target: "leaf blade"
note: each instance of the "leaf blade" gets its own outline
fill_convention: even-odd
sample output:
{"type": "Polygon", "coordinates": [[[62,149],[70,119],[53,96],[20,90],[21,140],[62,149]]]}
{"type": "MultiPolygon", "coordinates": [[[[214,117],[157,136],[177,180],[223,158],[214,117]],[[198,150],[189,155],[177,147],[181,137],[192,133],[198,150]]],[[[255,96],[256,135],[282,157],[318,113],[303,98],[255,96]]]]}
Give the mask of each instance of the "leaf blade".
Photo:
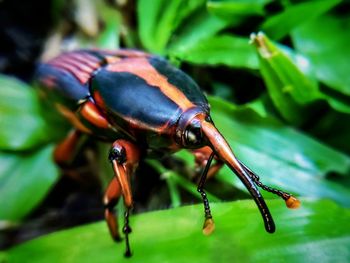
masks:
{"type": "MultiPolygon", "coordinates": [[[[349,230],[350,214],[349,210],[341,208],[329,201],[312,201],[304,200],[302,208],[292,211],[285,209],[280,202],[270,200],[268,203],[277,222],[278,230],[273,236],[264,232],[263,225],[255,205],[252,201],[242,201],[230,203],[212,204],[213,212],[217,227],[215,232],[209,237],[203,236],[201,232],[202,222],[202,205],[190,206],[138,215],[131,218],[134,231],[131,237],[134,254],[132,260],[146,262],[191,262],[195,261],[206,262],[228,262],[232,260],[239,260],[259,262],[264,262],[268,259],[277,259],[284,262],[293,262],[312,255],[322,262],[328,262],[349,257],[349,251],[345,249],[349,240],[349,230]]],[[[124,246],[114,243],[110,238],[103,222],[60,232],[40,238],[16,247],[7,252],[10,262],[21,262],[29,256],[36,262],[47,262],[53,259],[57,262],[126,262],[131,260],[123,257],[124,246]]]]}
{"type": "Polygon", "coordinates": [[[0,131],[0,149],[5,150],[26,150],[44,143],[48,142],[47,130],[48,128],[40,112],[40,106],[39,101],[35,92],[30,86],[16,79],[4,75],[0,75],[0,95],[2,99],[0,101],[0,121],[2,128],[0,131]],[[24,127],[25,131],[19,128],[24,127]]]}
{"type": "Polygon", "coordinates": [[[327,0],[325,1],[309,1],[287,7],[284,11],[269,18],[261,25],[261,30],[263,31],[273,39],[276,40],[280,39],[285,36],[293,29],[304,23],[313,19],[321,15],[329,10],[341,2],[340,0],[327,0]],[[299,19],[301,14],[308,14],[304,16],[303,15],[303,19],[299,19]]]}
{"type": "Polygon", "coordinates": [[[350,50],[348,47],[348,40],[350,36],[350,18],[336,18],[329,15],[325,15],[310,22],[299,28],[295,29],[292,33],[293,40],[296,46],[296,50],[308,56],[312,62],[317,77],[331,88],[347,96],[350,96],[350,78],[348,72],[348,63],[347,59],[350,54],[350,50]],[[319,30],[320,27],[324,30],[319,30]]]}
{"type": "Polygon", "coordinates": [[[197,44],[182,50],[176,50],[174,54],[180,59],[184,61],[190,62],[195,64],[214,65],[219,65],[223,64],[232,67],[242,68],[257,69],[258,67],[258,61],[255,54],[254,49],[249,45],[249,41],[247,38],[228,35],[222,35],[218,36],[214,36],[206,39],[204,39],[197,44]]]}
{"type": "Polygon", "coordinates": [[[23,154],[15,154],[0,152],[0,162],[2,163],[2,167],[0,170],[0,191],[1,201],[0,220],[13,221],[17,221],[22,219],[31,211],[35,208],[46,195],[58,178],[58,171],[52,159],[53,146],[48,146],[31,153],[23,154]]]}

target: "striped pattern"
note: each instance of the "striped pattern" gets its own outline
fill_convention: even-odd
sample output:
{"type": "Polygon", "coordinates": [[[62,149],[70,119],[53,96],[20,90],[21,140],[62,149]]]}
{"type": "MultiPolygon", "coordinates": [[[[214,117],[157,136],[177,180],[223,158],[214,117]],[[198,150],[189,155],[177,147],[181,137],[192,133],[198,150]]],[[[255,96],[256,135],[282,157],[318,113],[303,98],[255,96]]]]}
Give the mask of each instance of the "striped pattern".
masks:
{"type": "MultiPolygon", "coordinates": [[[[173,139],[177,122],[181,115],[191,109],[196,108],[204,112],[208,112],[208,103],[202,92],[192,79],[182,71],[177,69],[162,58],[136,50],[123,49],[114,51],[89,49],[65,53],[44,64],[38,69],[37,78],[50,94],[56,93],[67,99],[69,107],[72,112],[78,110],[79,102],[86,101],[90,97],[102,114],[107,116],[109,124],[122,135],[133,138],[147,144],[152,148],[165,148],[169,147],[176,148],[173,139]]],[[[70,118],[65,110],[62,114],[70,118]]],[[[84,120],[90,120],[85,116],[84,120]]]]}
{"type": "Polygon", "coordinates": [[[89,80],[93,74],[104,62],[98,57],[94,55],[87,51],[76,51],[74,52],[66,53],[51,60],[46,64],[53,66],[58,69],[60,69],[69,73],[78,79],[81,84],[86,84],[89,80]]]}
{"type": "Polygon", "coordinates": [[[47,62],[47,64],[53,66],[70,74],[75,77],[79,80],[81,84],[86,84],[96,70],[102,66],[108,64],[113,64],[125,58],[134,58],[149,57],[149,54],[140,51],[134,50],[119,50],[115,51],[105,50],[95,50],[83,50],[68,52],[61,55],[47,62]]]}
{"type": "Polygon", "coordinates": [[[129,58],[112,64],[108,64],[106,67],[107,70],[113,72],[125,72],[133,74],[137,76],[146,81],[149,86],[157,87],[163,94],[176,104],[177,104],[182,111],[185,111],[195,106],[184,94],[179,88],[175,86],[168,82],[167,77],[159,73],[149,62],[146,58],[129,58]]]}

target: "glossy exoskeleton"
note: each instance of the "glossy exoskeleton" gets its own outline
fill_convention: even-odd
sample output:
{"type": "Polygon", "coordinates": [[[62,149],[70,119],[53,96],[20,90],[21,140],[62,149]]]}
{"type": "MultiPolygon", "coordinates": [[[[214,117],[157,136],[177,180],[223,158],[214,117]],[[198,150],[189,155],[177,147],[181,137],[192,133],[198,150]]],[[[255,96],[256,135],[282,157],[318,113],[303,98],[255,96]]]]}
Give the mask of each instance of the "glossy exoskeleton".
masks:
{"type": "Polygon", "coordinates": [[[47,97],[55,106],[73,125],[74,129],[63,142],[58,145],[54,153],[56,162],[60,164],[67,162],[72,158],[72,152],[77,145],[81,134],[85,133],[105,141],[110,141],[112,145],[109,156],[115,175],[104,196],[105,216],[112,238],[117,241],[121,239],[118,229],[117,219],[114,212],[114,208],[120,196],[122,196],[126,207],[123,231],[125,235],[126,245],[126,257],[131,255],[128,236],[131,230],[128,219],[133,203],[130,178],[137,167],[140,158],[161,156],[182,149],[188,149],[194,153],[196,163],[203,168],[198,187],[204,203],[205,217],[203,228],[204,234],[209,234],[215,229],[207,197],[203,188],[207,177],[214,175],[224,163],[236,174],[251,194],[259,209],[263,218],[266,231],[272,234],[275,230],[275,225],[268,208],[257,187],[276,194],[284,199],[289,208],[299,207],[299,201],[288,193],[269,187],[261,183],[258,176],[236,158],[227,142],[216,128],[210,116],[208,101],[196,83],[182,71],[176,68],[160,57],[134,50],[119,50],[115,51],[97,50],[82,50],[63,54],[41,65],[37,72],[37,79],[47,97]],[[215,165],[210,164],[215,157],[215,165]]]}

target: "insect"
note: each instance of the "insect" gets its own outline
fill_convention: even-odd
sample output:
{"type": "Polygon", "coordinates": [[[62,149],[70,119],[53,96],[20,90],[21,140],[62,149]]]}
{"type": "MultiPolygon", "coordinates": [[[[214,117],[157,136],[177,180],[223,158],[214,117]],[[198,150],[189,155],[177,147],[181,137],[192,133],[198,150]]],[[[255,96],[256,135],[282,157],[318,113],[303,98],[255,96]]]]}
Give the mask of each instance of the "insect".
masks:
{"type": "Polygon", "coordinates": [[[129,237],[130,232],[129,217],[133,204],[130,179],[138,165],[140,159],[145,157],[156,158],[173,153],[181,149],[188,149],[193,152],[197,164],[203,168],[199,179],[198,190],[204,203],[204,215],[203,234],[210,234],[214,229],[214,223],[204,187],[207,177],[213,175],[225,164],[238,176],[253,198],[261,213],[266,231],[273,234],[276,226],[258,187],[282,197],[289,208],[297,208],[300,203],[296,198],[285,192],[264,185],[256,174],[236,158],[228,143],[216,128],[211,118],[208,101],[196,83],[182,71],[169,64],[165,59],[144,52],[133,50],[121,49],[116,51],[98,50],[82,50],[65,53],[39,66],[37,73],[37,79],[45,95],[72,124],[75,129],[56,148],[54,156],[57,163],[65,163],[71,158],[82,134],[87,134],[112,143],[108,158],[112,165],[114,176],[106,191],[104,198],[105,217],[112,238],[116,241],[122,240],[118,228],[118,224],[114,209],[120,197],[122,196],[125,207],[123,232],[126,246],[125,256],[131,256],[129,237]],[[214,158],[215,164],[211,164],[214,158]]]}

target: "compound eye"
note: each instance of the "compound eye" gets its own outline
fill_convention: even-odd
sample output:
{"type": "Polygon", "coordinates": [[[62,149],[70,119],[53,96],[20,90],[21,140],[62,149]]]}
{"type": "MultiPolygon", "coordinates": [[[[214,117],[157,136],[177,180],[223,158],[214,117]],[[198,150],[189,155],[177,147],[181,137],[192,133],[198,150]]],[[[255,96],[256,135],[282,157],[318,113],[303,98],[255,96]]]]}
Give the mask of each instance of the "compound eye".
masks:
{"type": "Polygon", "coordinates": [[[200,123],[191,123],[186,130],[185,135],[186,146],[192,147],[201,146],[203,142],[203,136],[201,128],[200,123]]]}

